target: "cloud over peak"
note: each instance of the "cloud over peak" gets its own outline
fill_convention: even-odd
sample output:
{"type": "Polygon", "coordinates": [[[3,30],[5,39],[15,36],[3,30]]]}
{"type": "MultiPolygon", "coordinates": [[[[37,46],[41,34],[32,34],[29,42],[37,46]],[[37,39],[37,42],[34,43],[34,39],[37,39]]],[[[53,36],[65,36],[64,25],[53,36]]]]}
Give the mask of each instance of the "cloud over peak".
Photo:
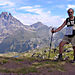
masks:
{"type": "Polygon", "coordinates": [[[0,6],[7,6],[5,5],[10,6],[14,6],[15,4],[13,2],[9,1],[0,1],[0,6]]]}

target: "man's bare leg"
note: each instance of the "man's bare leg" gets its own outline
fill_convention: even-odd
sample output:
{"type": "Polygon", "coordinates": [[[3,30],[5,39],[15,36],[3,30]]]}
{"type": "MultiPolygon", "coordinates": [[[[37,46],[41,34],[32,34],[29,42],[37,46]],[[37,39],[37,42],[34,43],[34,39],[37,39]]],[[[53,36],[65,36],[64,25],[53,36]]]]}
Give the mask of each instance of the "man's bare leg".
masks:
{"type": "Polygon", "coordinates": [[[58,59],[62,60],[62,59],[63,47],[66,43],[67,44],[69,43],[65,41],[61,41],[59,45],[59,55],[58,59]]]}

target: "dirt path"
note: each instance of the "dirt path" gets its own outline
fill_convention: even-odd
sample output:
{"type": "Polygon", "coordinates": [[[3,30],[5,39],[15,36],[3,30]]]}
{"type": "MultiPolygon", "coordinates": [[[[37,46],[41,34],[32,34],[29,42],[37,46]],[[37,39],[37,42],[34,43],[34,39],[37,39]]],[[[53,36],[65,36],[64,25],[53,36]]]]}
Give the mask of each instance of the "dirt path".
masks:
{"type": "Polygon", "coordinates": [[[0,58],[0,63],[3,63],[1,64],[0,65],[0,75],[75,75],[75,62],[74,64],[69,62],[64,61],[62,62],[56,62],[49,60],[40,60],[36,59],[38,60],[34,59],[35,60],[31,59],[14,59],[16,58],[10,59],[12,58],[8,59],[4,58],[0,58]]]}

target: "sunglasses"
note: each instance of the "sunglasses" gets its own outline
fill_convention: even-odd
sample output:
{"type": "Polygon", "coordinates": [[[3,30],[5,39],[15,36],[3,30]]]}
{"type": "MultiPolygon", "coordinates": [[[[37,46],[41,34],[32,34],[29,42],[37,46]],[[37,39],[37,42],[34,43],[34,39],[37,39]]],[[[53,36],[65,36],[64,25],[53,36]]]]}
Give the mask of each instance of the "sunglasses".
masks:
{"type": "Polygon", "coordinates": [[[74,13],[72,12],[67,12],[70,13],[74,13]]]}

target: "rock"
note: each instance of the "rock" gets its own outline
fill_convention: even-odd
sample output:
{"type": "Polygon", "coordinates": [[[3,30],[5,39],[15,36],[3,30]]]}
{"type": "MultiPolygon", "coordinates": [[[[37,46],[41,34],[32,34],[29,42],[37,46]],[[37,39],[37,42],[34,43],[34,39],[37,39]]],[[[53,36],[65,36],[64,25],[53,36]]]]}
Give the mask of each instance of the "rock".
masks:
{"type": "Polygon", "coordinates": [[[63,59],[65,60],[69,60],[69,58],[71,57],[67,56],[63,59]]]}
{"type": "Polygon", "coordinates": [[[71,50],[66,50],[66,52],[71,52],[71,50]]]}
{"type": "Polygon", "coordinates": [[[36,53],[33,53],[31,57],[34,57],[36,53]]]}

